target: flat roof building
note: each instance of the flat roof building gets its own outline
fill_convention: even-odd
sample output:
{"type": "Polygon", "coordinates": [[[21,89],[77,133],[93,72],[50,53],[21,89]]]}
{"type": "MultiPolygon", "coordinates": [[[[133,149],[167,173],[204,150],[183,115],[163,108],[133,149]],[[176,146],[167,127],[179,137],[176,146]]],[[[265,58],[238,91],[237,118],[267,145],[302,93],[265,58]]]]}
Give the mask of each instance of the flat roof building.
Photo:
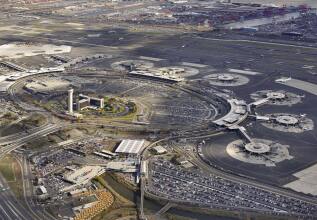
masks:
{"type": "Polygon", "coordinates": [[[64,175],[64,179],[68,182],[78,185],[82,184],[86,184],[88,182],[96,176],[98,176],[104,173],[105,171],[103,167],[97,166],[84,166],[80,168],[73,171],[69,172],[64,175]]]}
{"type": "Polygon", "coordinates": [[[137,172],[137,164],[136,166],[135,162],[131,162],[125,161],[127,162],[111,162],[107,163],[106,168],[107,170],[114,171],[122,172],[127,173],[133,173],[137,172]]]}
{"type": "Polygon", "coordinates": [[[163,147],[159,145],[154,147],[153,146],[153,151],[157,154],[163,154],[167,152],[167,150],[163,147]]]}
{"type": "Polygon", "coordinates": [[[42,195],[43,194],[47,194],[47,189],[43,186],[41,185],[39,188],[39,189],[42,195]]]}
{"type": "Polygon", "coordinates": [[[144,146],[145,140],[135,140],[125,139],[124,141],[123,139],[117,148],[115,152],[118,153],[129,155],[139,155],[144,146]]]}

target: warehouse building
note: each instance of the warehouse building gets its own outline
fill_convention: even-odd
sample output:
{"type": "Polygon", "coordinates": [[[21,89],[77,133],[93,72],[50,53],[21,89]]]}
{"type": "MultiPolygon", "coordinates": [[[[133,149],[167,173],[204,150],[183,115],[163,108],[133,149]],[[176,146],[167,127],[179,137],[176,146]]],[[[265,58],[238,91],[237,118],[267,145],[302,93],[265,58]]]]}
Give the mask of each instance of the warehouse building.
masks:
{"type": "Polygon", "coordinates": [[[115,152],[128,157],[137,157],[141,152],[144,146],[145,142],[145,140],[133,140],[125,139],[124,141],[123,139],[117,148],[115,152]]]}
{"type": "Polygon", "coordinates": [[[162,146],[159,145],[152,148],[152,149],[155,154],[163,154],[167,153],[167,150],[162,146]]]}

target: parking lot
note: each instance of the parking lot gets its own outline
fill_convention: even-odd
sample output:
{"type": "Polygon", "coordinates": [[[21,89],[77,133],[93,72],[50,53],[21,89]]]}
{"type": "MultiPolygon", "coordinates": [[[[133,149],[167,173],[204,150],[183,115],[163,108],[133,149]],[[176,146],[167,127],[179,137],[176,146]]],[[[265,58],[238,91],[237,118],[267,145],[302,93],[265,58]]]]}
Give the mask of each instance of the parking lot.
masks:
{"type": "Polygon", "coordinates": [[[162,197],[169,200],[196,205],[203,207],[222,208],[232,210],[239,210],[243,209],[248,210],[254,210],[266,212],[276,215],[285,215],[290,214],[300,216],[305,216],[306,219],[313,218],[317,213],[317,207],[311,204],[302,201],[277,194],[250,186],[233,182],[213,175],[207,175],[199,171],[187,171],[167,161],[157,159],[150,162],[150,180],[147,186],[147,191],[152,194],[162,197]]]}

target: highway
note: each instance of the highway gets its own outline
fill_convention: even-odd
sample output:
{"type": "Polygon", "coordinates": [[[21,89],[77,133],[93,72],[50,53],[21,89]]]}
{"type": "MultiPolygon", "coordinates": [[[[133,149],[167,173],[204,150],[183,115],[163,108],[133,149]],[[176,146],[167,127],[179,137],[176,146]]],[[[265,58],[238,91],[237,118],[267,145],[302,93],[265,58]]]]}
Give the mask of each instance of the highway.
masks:
{"type": "Polygon", "coordinates": [[[46,210],[38,206],[34,200],[33,189],[31,181],[32,175],[29,164],[28,163],[27,158],[23,156],[21,159],[23,161],[18,160],[18,162],[21,168],[22,173],[23,187],[24,200],[28,208],[36,218],[37,219],[54,220],[52,219],[56,219],[48,213],[47,214],[46,210]]]}
{"type": "Polygon", "coordinates": [[[7,220],[27,220],[38,219],[18,201],[6,182],[2,175],[0,175],[0,219],[7,220]]]}
{"type": "MultiPolygon", "coordinates": [[[[22,179],[23,183],[23,193],[24,201],[28,209],[25,208],[15,197],[15,196],[10,189],[5,179],[0,175],[0,219],[17,220],[40,220],[45,219],[50,220],[55,218],[53,217],[44,210],[36,205],[33,200],[33,189],[30,181],[31,173],[25,157],[23,157],[22,161],[17,160],[21,168],[22,179]]],[[[7,144],[0,149],[0,158],[3,158],[5,155],[29,142],[38,138],[57,131],[63,127],[52,124],[37,129],[32,133],[28,135],[21,135],[21,137],[14,140],[6,141],[12,144],[7,144]]],[[[1,142],[2,145],[7,142],[1,142]]]]}
{"type": "MultiPolygon", "coordinates": [[[[23,187],[23,205],[17,200],[15,196],[10,189],[5,179],[1,175],[0,182],[0,219],[17,220],[51,220],[56,219],[48,213],[41,207],[36,204],[33,199],[33,189],[31,181],[31,173],[30,168],[25,157],[23,157],[21,162],[18,158],[17,161],[21,168],[22,181],[23,187]]],[[[48,120],[45,125],[31,129],[27,131],[18,133],[12,135],[6,136],[0,138],[0,159],[4,157],[5,155],[31,141],[33,141],[41,137],[56,132],[64,127],[52,123],[52,117],[45,112],[43,113],[47,115],[48,120]]],[[[35,107],[22,102],[15,96],[14,90],[12,87],[9,91],[11,98],[23,108],[27,110],[32,112],[37,111],[43,112],[44,111],[35,107]]]]}
{"type": "Polygon", "coordinates": [[[12,135],[6,136],[0,138],[0,146],[9,145],[9,144],[18,143],[19,141],[28,142],[26,141],[33,138],[36,136],[43,136],[43,132],[45,134],[53,133],[51,132],[57,131],[54,129],[58,129],[61,127],[53,124],[48,124],[46,125],[31,129],[26,132],[17,133],[12,135]],[[49,131],[49,133],[45,133],[48,131],[49,131]]]}
{"type": "Polygon", "coordinates": [[[22,146],[28,142],[38,139],[40,137],[45,136],[49,134],[53,133],[61,129],[62,127],[63,126],[51,125],[46,127],[45,128],[38,131],[32,133],[27,136],[24,136],[15,140],[13,140],[5,142],[0,143],[0,147],[1,145],[3,146],[0,150],[0,158],[1,158],[12,151],[22,146]]]}

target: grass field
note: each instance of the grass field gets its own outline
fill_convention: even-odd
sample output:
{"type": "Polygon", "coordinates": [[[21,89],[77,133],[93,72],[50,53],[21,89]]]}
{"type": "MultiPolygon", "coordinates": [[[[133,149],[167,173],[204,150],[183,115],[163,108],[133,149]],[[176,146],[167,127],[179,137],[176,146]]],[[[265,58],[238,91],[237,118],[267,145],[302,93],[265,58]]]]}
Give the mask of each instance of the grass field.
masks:
{"type": "Polygon", "coordinates": [[[14,182],[16,181],[15,170],[16,169],[14,169],[16,165],[15,163],[16,163],[15,159],[14,159],[10,157],[6,157],[0,161],[0,171],[4,177],[8,182],[14,182]]]}

